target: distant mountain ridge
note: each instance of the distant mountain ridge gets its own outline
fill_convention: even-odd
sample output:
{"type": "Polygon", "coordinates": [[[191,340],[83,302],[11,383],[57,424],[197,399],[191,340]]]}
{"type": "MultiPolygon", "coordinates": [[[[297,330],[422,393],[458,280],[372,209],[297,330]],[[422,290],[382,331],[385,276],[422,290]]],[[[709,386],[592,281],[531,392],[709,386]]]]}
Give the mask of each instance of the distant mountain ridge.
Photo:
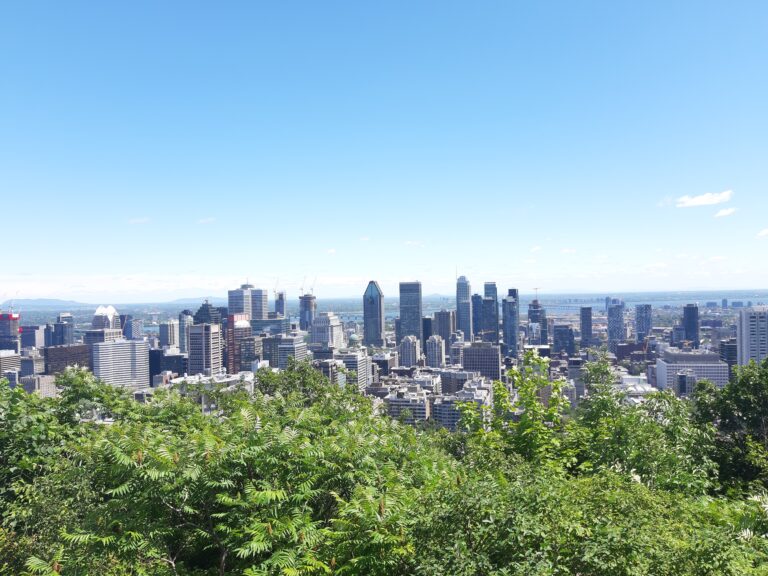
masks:
{"type": "Polygon", "coordinates": [[[68,300],[40,298],[42,299],[20,299],[6,300],[0,304],[0,309],[6,310],[12,305],[14,310],[29,310],[53,308],[63,309],[72,308],[70,309],[95,307],[96,305],[68,300]]]}

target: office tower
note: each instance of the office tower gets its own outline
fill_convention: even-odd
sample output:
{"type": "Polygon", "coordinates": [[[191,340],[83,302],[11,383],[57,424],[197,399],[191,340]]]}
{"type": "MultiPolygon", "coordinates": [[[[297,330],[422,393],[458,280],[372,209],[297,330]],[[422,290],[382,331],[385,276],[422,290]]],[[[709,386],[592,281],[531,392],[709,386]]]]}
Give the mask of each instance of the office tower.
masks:
{"type": "Polygon", "coordinates": [[[257,320],[267,319],[269,306],[268,297],[268,289],[251,288],[251,299],[252,307],[251,318],[257,320]]]}
{"type": "Polygon", "coordinates": [[[93,372],[96,377],[111,385],[136,389],[148,386],[149,380],[149,347],[147,342],[135,340],[119,340],[111,342],[103,342],[94,344],[91,348],[93,372]]]}
{"type": "Polygon", "coordinates": [[[286,293],[283,291],[281,291],[276,293],[275,301],[274,305],[275,311],[275,315],[283,317],[287,317],[287,306],[286,293]]]}
{"type": "Polygon", "coordinates": [[[188,359],[188,375],[196,375],[200,374],[209,375],[219,374],[222,370],[222,350],[221,327],[218,323],[204,323],[190,326],[188,344],[189,348],[188,359]]]}
{"type": "Polygon", "coordinates": [[[624,322],[624,306],[623,302],[617,303],[612,302],[608,308],[607,326],[608,344],[609,351],[615,354],[619,343],[625,340],[626,336],[626,328],[624,322]]]}
{"type": "Polygon", "coordinates": [[[464,350],[469,345],[462,340],[458,340],[451,343],[450,348],[450,362],[452,366],[463,366],[463,356],[464,350]]]}
{"type": "Polygon", "coordinates": [[[484,298],[492,298],[498,302],[498,292],[497,287],[495,282],[484,282],[484,298]]]}
{"type": "Polygon", "coordinates": [[[647,337],[651,334],[652,326],[652,308],[650,304],[640,304],[635,306],[635,339],[636,343],[643,343],[647,337]]]}
{"type": "Polygon", "coordinates": [[[45,345],[45,325],[29,325],[20,327],[20,344],[21,348],[43,348],[45,345]]]}
{"type": "Polygon", "coordinates": [[[421,343],[417,336],[413,335],[405,335],[402,340],[398,348],[399,362],[401,366],[406,367],[417,366],[421,357],[421,343]]]}
{"type": "Polygon", "coordinates": [[[252,286],[245,284],[238,289],[230,290],[228,292],[228,315],[239,314],[247,314],[250,319],[252,312],[252,298],[251,294],[252,286]]]}
{"type": "Polygon", "coordinates": [[[580,345],[583,349],[592,346],[594,335],[593,337],[592,316],[592,307],[580,307],[580,334],[581,336],[580,345]]]}
{"type": "Polygon", "coordinates": [[[460,276],[457,281],[456,288],[456,327],[463,332],[466,341],[472,341],[473,337],[471,289],[470,283],[465,276],[460,276]]]}
{"type": "Polygon", "coordinates": [[[400,298],[399,306],[400,308],[400,328],[401,338],[411,335],[416,336],[420,342],[423,341],[422,308],[422,296],[421,283],[417,281],[415,282],[401,282],[399,286],[400,298]]]}
{"type": "Polygon", "coordinates": [[[728,307],[728,300],[727,298],[723,298],[721,304],[721,305],[723,309],[727,309],[728,307]]]}
{"type": "Polygon", "coordinates": [[[426,364],[431,367],[440,368],[445,365],[445,342],[441,336],[433,335],[427,339],[426,346],[426,364]]]}
{"type": "Polygon", "coordinates": [[[330,312],[322,312],[316,316],[310,328],[310,343],[325,349],[333,349],[338,350],[344,347],[344,335],[342,323],[334,313],[330,312]]]}
{"type": "Polygon", "coordinates": [[[74,343],[74,328],[75,326],[73,322],[63,322],[57,321],[52,328],[51,345],[57,346],[62,345],[69,345],[74,343]]]}
{"type": "Polygon", "coordinates": [[[122,329],[122,324],[120,316],[114,307],[110,305],[111,306],[98,306],[94,314],[92,321],[92,329],[122,329]]]}
{"type": "Polygon", "coordinates": [[[471,297],[471,305],[472,331],[473,339],[477,338],[482,339],[482,333],[483,329],[482,320],[482,309],[483,297],[478,294],[473,294],[471,297]]]}
{"type": "Polygon", "coordinates": [[[519,299],[518,290],[513,288],[508,290],[508,294],[502,301],[503,341],[504,339],[503,353],[512,358],[516,358],[518,354],[519,320],[519,299]]]}
{"type": "Polygon", "coordinates": [[[47,347],[43,349],[43,356],[45,360],[45,368],[46,374],[53,375],[63,372],[67,366],[91,367],[91,357],[90,346],[83,344],[73,344],[71,345],[66,345],[47,347]]]}
{"type": "Polygon", "coordinates": [[[169,320],[159,324],[159,339],[160,347],[179,347],[179,322],[176,320],[169,320]]]}
{"type": "Polygon", "coordinates": [[[333,359],[342,361],[344,366],[349,373],[347,377],[347,384],[354,385],[360,392],[364,392],[366,387],[371,384],[373,371],[371,357],[367,353],[365,349],[357,349],[353,350],[346,350],[335,353],[333,359]],[[352,372],[355,378],[353,381],[352,372]]]}
{"type": "Polygon", "coordinates": [[[149,382],[151,386],[155,377],[169,371],[177,377],[183,376],[187,371],[187,357],[179,351],[178,347],[170,347],[162,349],[149,349],[149,382]]]}
{"type": "Polygon", "coordinates": [[[463,360],[462,365],[465,370],[479,372],[481,376],[484,376],[493,380],[501,380],[501,354],[500,347],[489,342],[474,342],[463,349],[463,360]]]}
{"type": "Polygon", "coordinates": [[[235,374],[242,371],[241,341],[252,337],[250,317],[247,313],[228,314],[226,333],[227,353],[227,371],[231,374],[235,374]]]}
{"type": "Polygon", "coordinates": [[[222,324],[222,317],[219,309],[210,304],[207,298],[194,314],[194,324],[222,324]]]}
{"type": "Polygon", "coordinates": [[[528,323],[529,343],[535,345],[547,345],[549,341],[548,336],[548,327],[546,311],[536,298],[529,304],[528,313],[528,323]]]}
{"type": "Polygon", "coordinates": [[[669,348],[664,351],[663,356],[656,361],[656,371],[657,387],[662,390],[675,390],[676,375],[683,370],[691,370],[699,380],[709,380],[720,388],[724,387],[729,379],[729,368],[727,364],[719,359],[719,353],[713,353],[697,351],[682,351],[676,348],[669,348]]]}
{"type": "Polygon", "coordinates": [[[422,318],[422,335],[424,342],[431,336],[433,335],[433,321],[432,317],[426,316],[422,318]]]}
{"type": "Polygon", "coordinates": [[[291,359],[297,362],[302,362],[308,358],[308,350],[303,338],[295,334],[290,335],[281,335],[277,348],[277,367],[283,370],[288,369],[291,359]]]}
{"type": "Polygon", "coordinates": [[[738,338],[730,338],[725,340],[721,340],[719,343],[719,354],[720,360],[728,364],[731,377],[734,373],[734,369],[738,364],[738,338]]]}
{"type": "Polygon", "coordinates": [[[363,345],[374,347],[384,347],[384,295],[376,281],[371,280],[366,289],[363,296],[363,321],[364,325],[363,336],[363,345]]]}
{"type": "Polygon", "coordinates": [[[131,340],[141,340],[144,336],[144,327],[143,320],[131,318],[127,318],[122,331],[125,338],[131,340]]]}
{"type": "Polygon", "coordinates": [[[753,360],[760,364],[768,355],[768,307],[756,307],[758,308],[740,310],[737,327],[737,338],[738,364],[742,366],[753,360]]]}
{"type": "Polygon", "coordinates": [[[482,340],[498,344],[499,342],[499,311],[497,299],[492,297],[483,297],[481,304],[481,320],[482,340]]]}
{"type": "Polygon", "coordinates": [[[553,328],[553,344],[552,351],[557,354],[564,352],[571,356],[575,355],[576,351],[575,346],[575,340],[573,328],[567,324],[555,324],[553,328]]]}
{"type": "Polygon", "coordinates": [[[686,304],[683,310],[683,325],[685,332],[685,340],[689,341],[694,349],[699,348],[700,344],[699,329],[699,312],[697,304],[686,304]]]}
{"type": "MultiPolygon", "coordinates": [[[[11,381],[11,374],[7,373],[12,373],[14,378],[18,379],[21,367],[21,357],[19,353],[13,350],[7,349],[2,349],[0,352],[0,378],[7,378],[11,381]]],[[[10,382],[13,387],[15,382],[10,382]]]]}
{"type": "Polygon", "coordinates": [[[451,310],[449,311],[443,309],[433,314],[433,335],[437,335],[442,338],[446,346],[450,345],[452,335],[456,330],[456,318],[455,311],[451,310]]]}
{"type": "Polygon", "coordinates": [[[30,376],[38,374],[43,374],[45,371],[45,360],[38,349],[30,349],[23,354],[20,358],[20,377],[30,376]]]}
{"type": "Polygon", "coordinates": [[[84,338],[83,340],[84,344],[91,346],[97,343],[111,342],[123,339],[125,338],[121,329],[93,329],[84,331],[84,338]]]}
{"type": "Polygon", "coordinates": [[[179,348],[181,353],[188,353],[188,343],[189,327],[194,324],[194,318],[192,312],[186,309],[180,313],[178,318],[179,330],[179,348]]]}
{"type": "Polygon", "coordinates": [[[18,353],[21,347],[20,336],[20,315],[17,313],[9,312],[7,313],[0,313],[0,350],[10,350],[18,353]]]}
{"type": "Polygon", "coordinates": [[[307,331],[309,330],[314,320],[316,313],[316,297],[312,294],[305,294],[300,296],[299,318],[299,326],[300,330],[307,331]]]}

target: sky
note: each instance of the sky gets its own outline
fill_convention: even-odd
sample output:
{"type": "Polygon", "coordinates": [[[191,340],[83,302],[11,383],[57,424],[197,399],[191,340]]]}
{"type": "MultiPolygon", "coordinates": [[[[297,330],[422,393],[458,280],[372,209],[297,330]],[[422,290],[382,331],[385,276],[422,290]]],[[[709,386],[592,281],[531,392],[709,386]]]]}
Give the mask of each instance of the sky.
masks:
{"type": "Polygon", "coordinates": [[[362,295],[369,279],[378,279],[386,295],[396,295],[398,281],[421,280],[426,293],[453,293],[457,271],[479,287],[488,280],[529,293],[540,287],[545,293],[768,288],[768,2],[761,1],[453,1],[97,2],[24,0],[0,3],[0,198],[3,202],[0,299],[49,297],[94,302],[147,302],[225,293],[246,280],[261,287],[287,290],[289,299],[312,287],[319,298],[362,295]]]}

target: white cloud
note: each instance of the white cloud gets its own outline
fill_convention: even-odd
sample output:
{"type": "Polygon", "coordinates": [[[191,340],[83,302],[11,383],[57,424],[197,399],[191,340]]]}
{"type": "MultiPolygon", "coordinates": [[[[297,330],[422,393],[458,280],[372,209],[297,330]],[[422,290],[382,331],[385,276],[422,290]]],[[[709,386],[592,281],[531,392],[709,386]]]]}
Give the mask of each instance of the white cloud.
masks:
{"type": "Polygon", "coordinates": [[[203,225],[210,224],[216,221],[217,220],[213,217],[205,217],[198,220],[198,223],[203,225]]]}
{"type": "Polygon", "coordinates": [[[768,228],[761,230],[757,235],[757,237],[768,237],[768,228]]]}
{"type": "Polygon", "coordinates": [[[326,250],[326,253],[331,255],[336,254],[336,249],[334,248],[330,248],[326,250]]]}
{"type": "Polygon", "coordinates": [[[574,254],[577,252],[576,249],[572,248],[563,248],[561,251],[561,253],[566,254],[574,254]]]}
{"type": "Polygon", "coordinates": [[[690,196],[686,195],[677,199],[675,204],[677,208],[685,208],[720,204],[730,201],[733,195],[732,189],[717,193],[706,193],[696,196],[690,196]]]}
{"type": "Polygon", "coordinates": [[[542,250],[542,247],[537,245],[538,246],[533,246],[530,250],[531,253],[536,253],[542,250]]]}
{"type": "Polygon", "coordinates": [[[137,218],[132,218],[128,220],[128,224],[133,225],[138,225],[145,224],[150,222],[150,218],[148,217],[135,217],[137,218]]]}
{"type": "Polygon", "coordinates": [[[715,215],[716,218],[725,217],[729,216],[735,213],[737,209],[732,207],[730,208],[725,208],[718,211],[715,215]]]}

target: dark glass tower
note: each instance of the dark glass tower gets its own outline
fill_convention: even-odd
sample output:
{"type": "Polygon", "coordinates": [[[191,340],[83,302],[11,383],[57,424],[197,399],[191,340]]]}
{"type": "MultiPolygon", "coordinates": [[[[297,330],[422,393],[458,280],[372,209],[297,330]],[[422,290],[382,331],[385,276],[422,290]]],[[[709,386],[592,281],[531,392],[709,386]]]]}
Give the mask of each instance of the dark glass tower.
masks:
{"type": "Polygon", "coordinates": [[[683,326],[685,334],[684,339],[691,342],[693,348],[699,348],[700,344],[699,325],[699,310],[697,304],[687,304],[683,310],[683,326]]]}
{"type": "Polygon", "coordinates": [[[537,338],[533,338],[529,343],[536,345],[548,345],[548,329],[546,312],[537,299],[534,299],[529,305],[528,313],[529,331],[530,334],[530,325],[535,323],[539,325],[539,334],[537,338]]]}
{"type": "Polygon", "coordinates": [[[399,286],[400,294],[400,338],[411,335],[415,336],[423,343],[422,308],[422,297],[421,282],[401,282],[399,286]]]}
{"type": "Polygon", "coordinates": [[[635,306],[635,331],[636,343],[643,343],[650,334],[652,329],[652,306],[649,304],[640,304],[635,306]]]}
{"type": "Polygon", "coordinates": [[[502,301],[502,311],[503,333],[504,346],[503,349],[505,355],[514,358],[518,355],[519,312],[518,289],[508,289],[508,295],[502,301]]]}
{"type": "Polygon", "coordinates": [[[300,330],[307,331],[309,330],[314,320],[316,313],[316,297],[312,294],[305,294],[300,296],[299,319],[299,326],[300,330]]]}
{"type": "Polygon", "coordinates": [[[593,338],[592,315],[592,307],[580,307],[580,332],[581,336],[580,345],[583,348],[589,348],[592,344],[593,338]]]}
{"type": "Polygon", "coordinates": [[[376,281],[371,280],[366,289],[363,296],[363,320],[364,324],[363,343],[366,346],[379,347],[384,347],[384,295],[376,281]]]}
{"type": "Polygon", "coordinates": [[[457,281],[456,292],[456,327],[463,332],[465,341],[471,342],[473,338],[472,311],[471,288],[470,284],[465,276],[460,276],[457,281]]]}
{"type": "Polygon", "coordinates": [[[478,337],[482,338],[482,332],[483,328],[482,319],[483,297],[478,294],[473,294],[471,298],[471,308],[472,328],[473,338],[478,337]]]}

